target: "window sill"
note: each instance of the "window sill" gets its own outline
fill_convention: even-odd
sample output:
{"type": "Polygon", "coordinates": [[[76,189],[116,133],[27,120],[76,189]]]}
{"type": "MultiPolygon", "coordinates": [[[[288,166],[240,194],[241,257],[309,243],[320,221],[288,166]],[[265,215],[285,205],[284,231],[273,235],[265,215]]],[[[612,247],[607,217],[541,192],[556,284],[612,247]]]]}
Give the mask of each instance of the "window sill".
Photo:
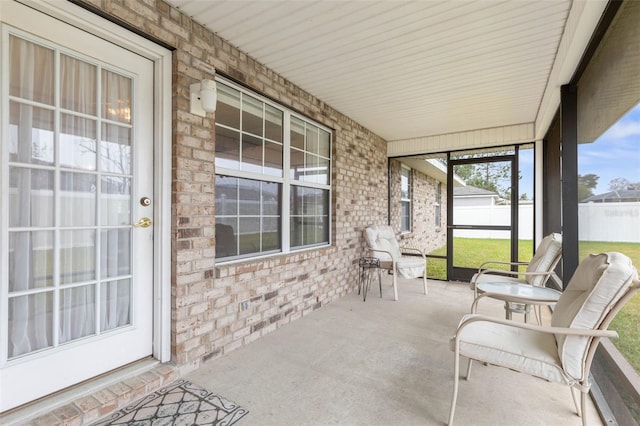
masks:
{"type": "Polygon", "coordinates": [[[220,269],[254,264],[262,262],[267,262],[276,259],[286,259],[291,257],[316,251],[317,252],[322,252],[318,255],[323,255],[336,247],[334,244],[323,244],[325,245],[314,246],[287,252],[288,253],[279,252],[267,254],[260,256],[249,257],[226,260],[216,260],[216,278],[220,278],[220,269]]]}

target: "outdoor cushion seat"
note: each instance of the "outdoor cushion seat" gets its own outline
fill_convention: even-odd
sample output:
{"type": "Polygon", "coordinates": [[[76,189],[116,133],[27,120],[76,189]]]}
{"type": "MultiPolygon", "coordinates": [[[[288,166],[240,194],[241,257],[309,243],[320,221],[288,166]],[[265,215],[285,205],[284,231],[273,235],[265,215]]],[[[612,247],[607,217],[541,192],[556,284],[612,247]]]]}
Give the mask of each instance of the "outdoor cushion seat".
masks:
{"type": "Polygon", "coordinates": [[[567,385],[581,392],[581,406],[574,400],[578,414],[582,413],[582,422],[586,425],[585,411],[586,397],[590,387],[589,372],[595,351],[602,337],[617,337],[617,332],[606,329],[617,313],[640,288],[637,271],[627,256],[614,252],[588,255],[579,265],[565,290],[559,298],[552,316],[551,326],[535,325],[480,315],[470,314],[464,316],[450,342],[454,355],[454,388],[448,426],[453,424],[458,389],[460,356],[468,357],[467,380],[470,374],[472,360],[503,367],[547,380],[567,385]]]}
{"type": "Polygon", "coordinates": [[[425,262],[424,258],[420,257],[412,256],[402,256],[396,259],[396,264],[399,274],[404,278],[410,279],[419,277],[424,276],[425,262]]]}
{"type": "Polygon", "coordinates": [[[406,247],[400,247],[397,241],[395,233],[390,225],[373,225],[365,228],[365,238],[370,255],[379,259],[381,268],[390,270],[393,274],[393,280],[394,300],[398,300],[397,287],[397,275],[399,274],[404,278],[412,279],[422,276],[423,278],[424,293],[427,294],[426,263],[426,256],[422,251],[416,248],[406,247]]]}
{"type": "MultiPolygon", "coordinates": [[[[470,323],[465,330],[465,339],[460,344],[460,353],[473,354],[473,359],[486,363],[492,363],[497,359],[499,365],[511,369],[554,382],[564,382],[566,378],[561,368],[555,336],[551,334],[537,333],[535,331],[515,328],[507,325],[479,321],[470,323]],[[487,346],[486,342],[491,342],[495,335],[500,335],[501,339],[487,346]]],[[[462,322],[468,321],[468,317],[464,317],[462,322]]]]}

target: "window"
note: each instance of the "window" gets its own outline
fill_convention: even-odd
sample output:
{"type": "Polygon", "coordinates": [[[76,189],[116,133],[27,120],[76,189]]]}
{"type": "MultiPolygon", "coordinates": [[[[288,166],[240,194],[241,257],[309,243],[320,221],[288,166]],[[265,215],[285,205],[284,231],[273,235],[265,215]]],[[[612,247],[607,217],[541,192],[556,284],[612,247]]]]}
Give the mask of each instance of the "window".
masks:
{"type": "Polygon", "coordinates": [[[231,260],[326,245],[330,243],[330,198],[331,134],[329,130],[259,96],[225,81],[218,81],[218,99],[215,130],[216,134],[216,259],[231,260]]]}
{"type": "Polygon", "coordinates": [[[434,207],[435,215],[435,227],[440,229],[441,225],[441,198],[442,186],[441,182],[438,182],[436,188],[434,207]]]}
{"type": "Polygon", "coordinates": [[[401,232],[411,232],[411,188],[412,184],[411,173],[411,169],[403,166],[401,168],[401,232]]]}

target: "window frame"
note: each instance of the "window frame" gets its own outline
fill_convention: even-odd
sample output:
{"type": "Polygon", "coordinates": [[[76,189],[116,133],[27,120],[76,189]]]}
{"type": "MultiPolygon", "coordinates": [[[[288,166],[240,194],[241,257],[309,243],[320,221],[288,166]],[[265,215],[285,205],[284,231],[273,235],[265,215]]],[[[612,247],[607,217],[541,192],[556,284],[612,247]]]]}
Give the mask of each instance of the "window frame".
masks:
{"type": "MultiPolygon", "coordinates": [[[[215,81],[220,85],[224,85],[262,102],[267,106],[276,109],[282,113],[282,174],[279,176],[251,171],[215,166],[215,177],[223,176],[269,183],[275,183],[281,185],[280,216],[280,249],[262,252],[235,255],[222,258],[216,257],[216,264],[224,264],[264,258],[291,253],[296,253],[331,246],[333,242],[333,208],[332,204],[333,182],[333,158],[334,130],[295,111],[284,105],[280,104],[253,90],[233,82],[223,77],[216,76],[215,81]],[[292,178],[290,173],[291,163],[291,125],[292,119],[297,119],[316,127],[328,134],[328,158],[320,155],[319,151],[314,154],[328,161],[326,184],[301,180],[292,178]],[[327,191],[326,213],[327,241],[305,245],[297,247],[292,247],[290,226],[292,213],[291,208],[291,193],[294,186],[327,191]]],[[[238,130],[216,122],[214,132],[220,126],[226,129],[231,129],[240,133],[240,145],[244,134],[241,123],[238,130]]],[[[305,154],[312,153],[304,149],[305,154]]],[[[263,134],[263,143],[266,138],[263,134]]],[[[215,218],[217,223],[218,214],[215,218]]]]}
{"type": "Polygon", "coordinates": [[[441,229],[442,211],[442,202],[441,204],[442,196],[442,182],[437,181],[436,188],[434,207],[434,218],[436,230],[441,229]]]}
{"type": "Polygon", "coordinates": [[[402,164],[400,172],[400,230],[402,234],[411,233],[413,228],[412,224],[413,220],[412,208],[413,182],[412,169],[402,164]],[[407,228],[405,229],[403,225],[403,206],[407,206],[408,215],[407,228]],[[405,176],[406,172],[407,186],[407,191],[408,197],[403,197],[404,190],[403,185],[403,179],[405,176]]]}

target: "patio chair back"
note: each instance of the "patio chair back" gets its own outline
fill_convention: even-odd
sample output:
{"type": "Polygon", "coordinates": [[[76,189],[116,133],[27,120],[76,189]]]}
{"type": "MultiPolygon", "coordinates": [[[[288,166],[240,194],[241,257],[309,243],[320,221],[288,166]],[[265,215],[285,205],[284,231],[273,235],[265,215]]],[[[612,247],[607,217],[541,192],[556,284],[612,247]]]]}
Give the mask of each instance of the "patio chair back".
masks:
{"type": "MultiPolygon", "coordinates": [[[[560,327],[586,329],[606,329],[612,319],[619,310],[629,298],[630,288],[638,276],[637,272],[629,258],[621,253],[611,252],[610,253],[592,254],[586,257],[579,265],[566,288],[557,303],[552,317],[551,326],[560,327]]],[[[565,374],[578,381],[585,380],[590,362],[588,351],[593,337],[572,335],[556,335],[558,352],[565,374]]]]}
{"type": "MultiPolygon", "coordinates": [[[[528,266],[526,270],[528,272],[544,272],[553,271],[561,259],[562,253],[562,235],[557,233],[552,233],[543,238],[528,266]]],[[[549,278],[549,275],[526,275],[525,278],[529,284],[539,286],[544,286],[549,278]]]]}
{"type": "Polygon", "coordinates": [[[373,256],[379,259],[383,262],[387,262],[397,260],[401,257],[401,251],[394,232],[391,226],[387,225],[371,225],[365,229],[365,237],[367,245],[373,250],[372,256],[373,256]]]}
{"type": "Polygon", "coordinates": [[[424,292],[427,295],[426,260],[425,254],[420,249],[413,247],[400,247],[394,231],[392,227],[388,225],[370,225],[364,229],[364,235],[367,246],[369,256],[379,259],[381,268],[393,271],[393,278],[394,300],[398,300],[397,283],[397,276],[400,275],[404,278],[410,279],[422,276],[424,292]]]}

